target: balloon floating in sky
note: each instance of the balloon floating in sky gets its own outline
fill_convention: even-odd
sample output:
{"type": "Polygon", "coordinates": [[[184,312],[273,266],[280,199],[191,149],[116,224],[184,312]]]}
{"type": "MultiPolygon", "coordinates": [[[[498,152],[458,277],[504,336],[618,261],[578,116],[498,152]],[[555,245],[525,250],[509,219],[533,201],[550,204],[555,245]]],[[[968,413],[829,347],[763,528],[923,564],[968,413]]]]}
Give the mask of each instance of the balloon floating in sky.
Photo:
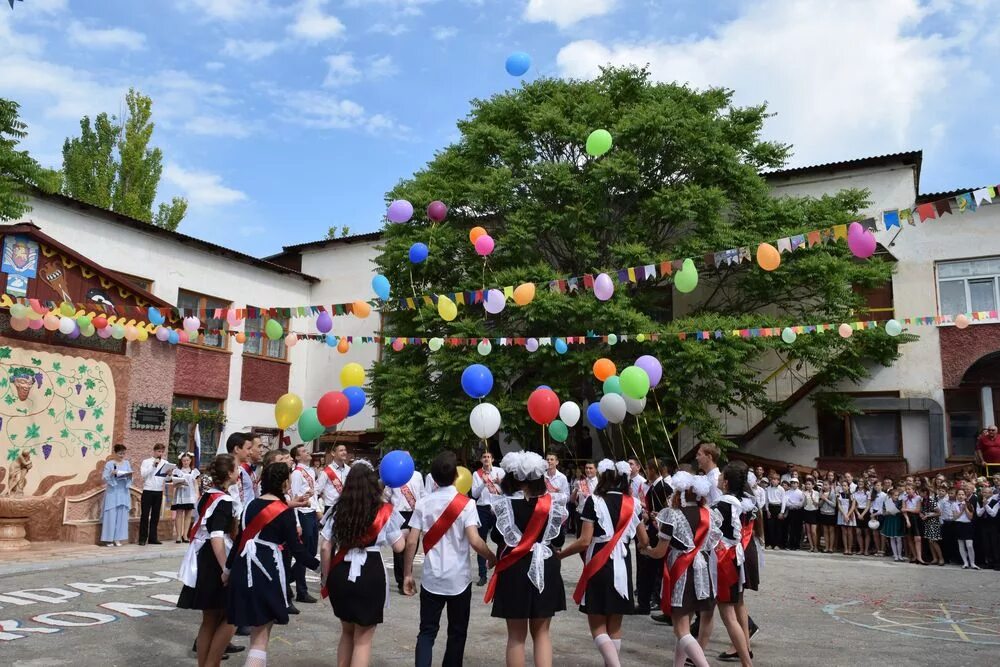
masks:
{"type": "Polygon", "coordinates": [[[448,210],[447,206],[442,201],[432,201],[427,208],[427,214],[429,219],[435,222],[442,222],[446,218],[448,210]]]}
{"type": "Polygon", "coordinates": [[[417,242],[412,245],[409,250],[409,259],[411,263],[416,264],[424,262],[427,258],[429,254],[429,250],[427,245],[421,242],[417,242]]]}
{"type": "Polygon", "coordinates": [[[387,217],[390,222],[399,223],[404,223],[410,220],[413,214],[413,206],[409,201],[403,200],[394,200],[390,205],[387,211],[387,217]]]}
{"type": "Polygon", "coordinates": [[[517,77],[523,76],[531,67],[531,59],[530,55],[524,52],[514,52],[507,57],[505,64],[505,69],[509,75],[517,77]]]}
{"type": "Polygon", "coordinates": [[[586,150],[589,155],[593,157],[598,157],[606,153],[611,149],[613,142],[612,136],[606,129],[599,129],[593,131],[588,137],[586,143],[586,150]]]}
{"type": "Polygon", "coordinates": [[[489,403],[481,403],[473,408],[469,418],[470,426],[477,437],[483,439],[487,439],[496,434],[500,427],[501,423],[501,415],[498,409],[493,405],[489,403]]]}
{"type": "Polygon", "coordinates": [[[473,399],[481,399],[488,395],[492,389],[494,381],[491,371],[485,365],[479,364],[472,364],[465,368],[461,377],[461,385],[466,394],[473,399]]]}

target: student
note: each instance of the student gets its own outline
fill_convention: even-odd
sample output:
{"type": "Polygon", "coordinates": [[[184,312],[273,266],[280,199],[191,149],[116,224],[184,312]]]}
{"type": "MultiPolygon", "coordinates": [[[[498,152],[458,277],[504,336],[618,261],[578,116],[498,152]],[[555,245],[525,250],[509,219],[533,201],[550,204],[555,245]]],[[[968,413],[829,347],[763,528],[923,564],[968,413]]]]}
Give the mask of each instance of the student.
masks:
{"type": "Polygon", "coordinates": [[[903,554],[903,538],[906,533],[902,513],[901,515],[902,502],[898,488],[893,488],[883,502],[883,511],[880,528],[882,536],[889,541],[894,561],[899,562],[905,561],[903,554]]]}
{"type": "Polygon", "coordinates": [[[432,462],[430,474],[437,489],[418,500],[411,520],[404,560],[404,590],[407,595],[415,595],[416,587],[412,574],[414,557],[422,535],[425,555],[421,578],[419,631],[416,644],[415,667],[431,667],[432,651],[439,628],[442,612],[447,608],[448,625],[446,646],[442,663],[446,667],[460,667],[463,662],[471,604],[470,549],[483,556],[491,569],[495,563],[495,558],[478,534],[479,520],[475,503],[456,489],[454,485],[457,475],[457,459],[453,452],[443,452],[432,462]]]}
{"type": "Polygon", "coordinates": [[[254,466],[260,462],[262,458],[259,439],[252,438],[250,434],[238,432],[232,434],[227,438],[226,445],[227,452],[235,458],[239,476],[237,480],[229,490],[229,494],[234,500],[234,515],[238,517],[242,516],[243,510],[257,495],[257,487],[254,466]]]}
{"type": "Polygon", "coordinates": [[[778,475],[773,473],[770,477],[770,483],[765,491],[767,500],[765,525],[766,529],[766,547],[777,549],[784,546],[784,531],[786,504],[785,491],[780,484],[778,475]]]}
{"type": "Polygon", "coordinates": [[[869,508],[871,500],[868,478],[862,477],[852,495],[855,507],[854,539],[858,547],[859,555],[865,556],[869,555],[869,549],[871,542],[871,532],[868,527],[869,515],[869,508]]]}
{"type": "Polygon", "coordinates": [[[582,527],[582,523],[579,518],[579,514],[587,500],[595,491],[598,481],[595,462],[588,461],[584,464],[583,477],[577,480],[571,492],[571,500],[576,508],[577,517],[575,535],[579,537],[582,527]]]}
{"type": "Polygon", "coordinates": [[[907,545],[910,556],[910,562],[924,565],[928,564],[923,560],[922,546],[923,522],[921,518],[922,497],[916,493],[913,483],[907,483],[905,487],[905,493],[902,499],[903,503],[902,510],[907,538],[907,545]]]}
{"type": "MultiPolygon", "coordinates": [[[[870,517],[881,523],[884,512],[884,505],[887,495],[883,490],[883,483],[875,477],[874,480],[870,497],[870,517]]],[[[885,544],[884,537],[880,529],[881,525],[877,528],[872,530],[872,534],[875,547],[875,554],[881,557],[886,555],[885,544]]]]}
{"type": "MultiPolygon", "coordinates": [[[[648,487],[644,495],[643,509],[646,513],[646,532],[650,546],[656,547],[658,541],[658,526],[655,521],[658,513],[667,507],[673,491],[670,485],[669,470],[665,463],[654,459],[647,460],[648,487]]],[[[654,559],[637,552],[636,595],[636,606],[635,613],[645,615],[650,613],[651,609],[659,609],[660,603],[659,591],[663,565],[662,559],[654,559]]],[[[656,620],[670,621],[669,616],[657,611],[656,620]]]]}
{"type": "MultiPolygon", "coordinates": [[[[317,553],[319,528],[317,516],[318,502],[316,495],[316,483],[312,470],[308,465],[311,457],[305,445],[299,444],[292,448],[290,455],[295,464],[291,474],[291,485],[289,494],[293,497],[308,496],[309,501],[306,505],[296,508],[296,517],[302,543],[306,553],[314,557],[317,553]]],[[[296,602],[314,603],[318,600],[309,593],[305,574],[306,568],[302,561],[296,560],[292,572],[296,587],[296,602]]]]}
{"type": "MultiPolygon", "coordinates": [[[[491,509],[492,501],[501,495],[500,484],[505,474],[503,469],[493,467],[493,455],[486,449],[481,456],[481,468],[473,473],[473,481],[470,495],[475,499],[480,522],[480,536],[486,543],[495,524],[496,519],[491,509]]],[[[481,556],[477,556],[478,572],[479,576],[477,586],[485,586],[487,582],[486,560],[481,556]]]]}
{"type": "Polygon", "coordinates": [[[803,492],[804,499],[803,512],[803,521],[810,552],[814,553],[818,551],[818,544],[817,528],[819,512],[820,494],[814,487],[814,483],[812,479],[805,480],[805,488],[803,492]]]}
{"type": "Polygon", "coordinates": [[[178,577],[183,585],[177,604],[177,608],[202,610],[202,619],[195,645],[199,667],[218,666],[236,629],[227,622],[225,613],[227,588],[230,573],[227,562],[232,543],[230,536],[233,526],[232,499],[224,490],[237,480],[235,459],[227,454],[219,454],[210,465],[207,472],[213,486],[199,499],[195,521],[189,533],[190,544],[181,565],[178,577]]]}
{"type": "Polygon", "coordinates": [[[850,489],[851,482],[846,477],[841,482],[841,490],[837,497],[838,509],[838,517],[837,522],[841,529],[841,536],[844,550],[843,555],[851,555],[853,550],[853,530],[856,525],[856,505],[850,489]]]}
{"type": "Polygon", "coordinates": [[[260,474],[261,495],[247,503],[241,517],[238,540],[229,557],[231,576],[227,606],[227,619],[233,625],[251,627],[250,642],[245,665],[249,667],[263,667],[267,660],[267,649],[273,624],[286,625],[289,621],[286,571],[281,551],[290,552],[296,561],[301,561],[310,569],[317,569],[319,565],[314,554],[307,554],[297,534],[295,509],[308,505],[310,497],[307,493],[285,502],[285,495],[289,485],[290,470],[288,464],[281,462],[265,466],[260,474]]]}
{"type": "Polygon", "coordinates": [[[176,543],[188,542],[187,533],[189,529],[192,511],[198,499],[198,478],[201,472],[192,467],[193,455],[186,452],[179,457],[178,467],[171,471],[171,483],[173,487],[173,501],[171,508],[174,516],[176,543]]]}
{"type": "Polygon", "coordinates": [[[402,531],[404,519],[391,503],[383,502],[383,487],[371,463],[361,459],[354,464],[330,519],[323,528],[328,543],[337,543],[338,549],[331,559],[324,577],[334,613],[341,622],[341,635],[337,651],[338,666],[364,667],[370,663],[373,638],[377,625],[383,623],[383,611],[388,603],[386,570],[380,554],[381,546],[389,546],[394,553],[402,553],[406,544],[402,531]]]}
{"type": "Polygon", "coordinates": [[[570,491],[569,481],[565,475],[558,470],[559,458],[555,453],[550,452],[546,457],[546,461],[547,467],[544,479],[547,491],[556,498],[561,499],[564,504],[569,501],[570,491]]]}
{"type": "Polygon", "coordinates": [[[121,546],[123,542],[128,543],[128,518],[131,505],[131,497],[129,489],[133,475],[130,463],[125,457],[126,447],[122,444],[115,444],[111,458],[105,465],[102,476],[106,486],[103,504],[101,541],[105,546],[121,546]]]}
{"type": "Polygon", "coordinates": [[[790,550],[799,550],[801,545],[804,520],[804,513],[805,497],[804,493],[800,488],[800,479],[792,478],[789,482],[790,488],[785,494],[785,503],[787,535],[787,541],[783,546],[790,550]]]}
{"type": "Polygon", "coordinates": [[[140,468],[140,474],[142,481],[142,488],[139,533],[139,544],[143,546],[147,544],[157,545],[162,544],[158,538],[158,523],[163,502],[163,493],[167,475],[161,474],[166,464],[164,457],[165,446],[161,443],[154,445],[153,456],[142,461],[140,468]]]}
{"type": "Polygon", "coordinates": [[[629,458],[627,462],[629,469],[628,479],[630,492],[634,499],[641,502],[643,498],[639,497],[644,494],[647,483],[646,479],[642,474],[642,468],[637,458],[629,458]]]}
{"type": "Polygon", "coordinates": [[[833,554],[836,546],[837,518],[837,487],[835,482],[821,482],[818,522],[823,531],[824,553],[833,554]]]}
{"type": "Polygon", "coordinates": [[[964,488],[956,491],[956,515],[955,522],[958,550],[963,562],[962,568],[979,570],[981,568],[975,563],[974,533],[972,521],[975,510],[972,504],[967,501],[967,495],[964,488]]]}
{"type": "Polygon", "coordinates": [[[629,491],[635,476],[629,476],[638,466],[632,466],[632,461],[615,463],[605,458],[597,466],[599,481],[593,495],[588,498],[581,513],[581,519],[584,523],[579,538],[559,553],[561,559],[586,550],[585,566],[573,596],[581,611],[587,615],[592,638],[607,667],[620,667],[619,654],[621,650],[622,616],[633,613],[631,558],[628,544],[637,535],[641,549],[649,545],[645,530],[641,520],[642,506],[629,491]]]}
{"type": "Polygon", "coordinates": [[[501,482],[502,495],[495,499],[492,506],[496,521],[493,537],[499,545],[497,566],[487,588],[484,601],[493,603],[491,616],[506,619],[507,631],[506,661],[508,665],[523,665],[525,661],[525,644],[529,630],[533,640],[533,654],[535,667],[551,667],[553,660],[550,632],[551,619],[556,613],[566,609],[565,591],[558,558],[553,558],[552,548],[562,547],[561,526],[566,518],[566,509],[546,492],[543,478],[546,467],[545,461],[534,452],[512,452],[505,455],[500,467],[506,472],[501,482]]]}
{"type": "Polygon", "coordinates": [[[957,539],[955,533],[956,503],[955,499],[956,493],[954,486],[949,489],[946,483],[939,488],[938,495],[938,504],[940,513],[942,538],[941,545],[944,559],[948,563],[955,563],[959,560],[957,548],[957,539]]]}
{"type": "MultiPolygon", "coordinates": [[[[394,488],[386,488],[385,492],[387,500],[392,503],[403,518],[404,522],[401,528],[404,542],[408,535],[409,529],[409,522],[415,509],[417,501],[425,495],[422,475],[418,471],[414,471],[409,481],[401,486],[394,488]]],[[[394,571],[394,577],[400,595],[404,594],[403,582],[404,576],[404,555],[402,551],[393,553],[394,571]]]]}
{"type": "Polygon", "coordinates": [[[995,570],[1000,570],[1000,483],[994,475],[992,494],[985,498],[977,512],[977,519],[984,524],[985,545],[991,555],[991,567],[995,570]]]}
{"type": "MultiPolygon", "coordinates": [[[[756,590],[760,572],[749,573],[748,553],[753,539],[752,525],[756,518],[756,504],[752,497],[747,497],[747,466],[742,462],[736,461],[727,465],[719,480],[719,486],[723,493],[716,506],[721,518],[721,536],[717,551],[717,600],[721,617],[729,635],[734,651],[719,656],[721,660],[728,661],[736,657],[744,667],[752,666],[748,620],[743,598],[744,586],[751,583],[756,590]]],[[[793,478],[791,486],[796,487],[799,481],[793,478]]]]}
{"type": "Polygon", "coordinates": [[[722,535],[720,528],[722,520],[718,512],[708,507],[709,483],[706,477],[696,477],[685,471],[679,471],[672,476],[673,494],[670,505],[657,516],[660,532],[658,546],[644,549],[645,554],[653,558],[666,558],[661,596],[661,610],[671,614],[674,634],[677,639],[674,657],[674,667],[681,667],[687,658],[697,667],[709,667],[701,645],[690,632],[690,617],[697,612],[701,619],[700,637],[707,641],[711,634],[716,600],[711,573],[715,568],[717,558],[715,549],[722,535]],[[700,543],[695,538],[702,534],[700,543]]]}
{"type": "Polygon", "coordinates": [[[940,544],[942,538],[939,507],[936,494],[930,486],[925,486],[922,494],[921,517],[923,524],[923,537],[929,547],[932,559],[931,564],[942,566],[945,564],[940,544]]]}

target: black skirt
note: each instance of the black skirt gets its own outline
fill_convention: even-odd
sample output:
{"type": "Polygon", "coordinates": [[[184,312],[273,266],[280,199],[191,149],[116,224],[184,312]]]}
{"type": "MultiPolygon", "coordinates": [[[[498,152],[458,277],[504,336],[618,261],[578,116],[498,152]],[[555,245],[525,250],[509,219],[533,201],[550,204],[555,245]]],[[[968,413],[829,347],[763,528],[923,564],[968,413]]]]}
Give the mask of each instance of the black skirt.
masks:
{"type": "Polygon", "coordinates": [[[818,517],[819,513],[818,510],[807,510],[803,512],[803,523],[807,525],[814,525],[818,523],[818,517]]]}
{"type": "MultiPolygon", "coordinates": [[[[917,537],[922,537],[924,521],[918,514],[908,514],[906,515],[909,519],[909,525],[906,530],[906,535],[917,537]]],[[[905,525],[905,518],[904,523],[905,525]]]]}
{"type": "Polygon", "coordinates": [[[236,626],[261,626],[272,622],[279,625],[286,625],[289,619],[285,594],[281,584],[281,575],[284,571],[284,562],[280,555],[276,558],[273,550],[269,547],[257,544],[257,558],[262,566],[267,572],[271,579],[256,565],[241,557],[235,559],[230,575],[227,617],[229,623],[236,626]],[[252,568],[253,586],[248,585],[247,567],[252,568]]]}
{"type": "Polygon", "coordinates": [[[760,579],[760,564],[757,540],[752,538],[746,548],[744,554],[744,571],[745,581],[744,588],[756,591],[759,589],[760,579]]]}
{"type": "Polygon", "coordinates": [[[818,524],[824,526],[837,526],[836,514],[827,514],[820,512],[818,515],[818,524]]]}
{"type": "MultiPolygon", "coordinates": [[[[588,582],[584,603],[578,607],[580,611],[587,614],[603,616],[633,614],[635,609],[631,560],[631,556],[627,545],[624,560],[626,571],[628,598],[623,598],[614,586],[614,563],[610,558],[594,575],[588,582]]],[[[609,548],[611,541],[598,545],[603,549],[609,548]]],[[[600,553],[600,549],[595,549],[594,558],[600,553]]]]}
{"type": "Polygon", "coordinates": [[[193,503],[183,503],[179,504],[175,504],[171,505],[171,510],[174,511],[193,510],[194,506],[193,503]]]}
{"type": "MultiPolygon", "coordinates": [[[[676,604],[676,599],[671,600],[673,606],[669,612],[673,615],[709,614],[713,613],[717,602],[715,594],[711,595],[707,598],[702,600],[697,599],[693,573],[692,568],[688,568],[684,591],[680,605],[676,604]]],[[[704,554],[699,554],[697,558],[705,558],[704,554]]]]}
{"type": "Polygon", "coordinates": [[[204,543],[197,555],[197,563],[198,571],[196,584],[194,588],[184,585],[180,594],[177,603],[177,608],[204,610],[226,610],[227,590],[223,585],[221,578],[222,570],[215,555],[210,540],[204,543]]]}
{"type": "Polygon", "coordinates": [[[968,540],[975,540],[975,528],[973,522],[960,522],[956,521],[951,524],[955,526],[954,530],[956,539],[961,541],[968,540]]]}
{"type": "Polygon", "coordinates": [[[386,600],[386,583],[385,570],[379,552],[370,551],[358,577],[354,582],[348,580],[351,563],[343,561],[331,570],[327,580],[327,586],[331,603],[335,616],[343,622],[366,627],[381,624],[386,600]]]}
{"type": "MultiPolygon", "coordinates": [[[[561,563],[555,555],[545,560],[544,569],[544,590],[540,593],[527,576],[531,560],[530,552],[508,569],[496,575],[497,580],[491,617],[511,619],[551,618],[558,612],[566,610],[566,595],[561,573],[561,563]]],[[[509,549],[505,544],[501,549],[499,556],[509,549]]]]}

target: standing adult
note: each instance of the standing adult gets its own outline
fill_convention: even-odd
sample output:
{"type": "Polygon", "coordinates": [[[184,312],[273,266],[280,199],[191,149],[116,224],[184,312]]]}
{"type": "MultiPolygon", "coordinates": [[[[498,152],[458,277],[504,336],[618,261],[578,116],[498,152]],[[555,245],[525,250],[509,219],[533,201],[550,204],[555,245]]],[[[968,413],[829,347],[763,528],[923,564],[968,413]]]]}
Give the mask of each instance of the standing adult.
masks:
{"type": "MultiPolygon", "coordinates": [[[[491,507],[493,501],[501,496],[500,483],[504,477],[504,470],[493,467],[493,456],[488,450],[483,452],[481,459],[482,466],[473,476],[471,493],[476,502],[480,522],[479,531],[480,537],[486,542],[496,523],[496,518],[491,507]]],[[[487,566],[486,559],[477,555],[478,572],[479,576],[477,586],[485,586],[487,582],[487,566]]]]}
{"type": "MultiPolygon", "coordinates": [[[[646,462],[649,482],[644,497],[643,509],[646,517],[646,530],[650,546],[655,548],[658,543],[658,525],[655,517],[668,506],[673,490],[670,485],[669,469],[664,462],[651,459],[646,462]]],[[[662,558],[656,559],[640,552],[637,556],[636,593],[636,613],[649,614],[652,609],[658,609],[660,605],[660,584],[663,566],[662,558]]],[[[669,622],[669,615],[656,614],[654,620],[661,622],[669,622]]]]}
{"type": "MultiPolygon", "coordinates": [[[[323,518],[321,522],[323,529],[320,534],[320,548],[323,577],[321,581],[325,582],[329,563],[332,556],[334,543],[332,537],[334,533],[326,528],[331,519],[334,509],[342,494],[350,469],[347,463],[349,456],[346,446],[342,444],[336,444],[329,453],[331,461],[319,471],[316,486],[316,494],[322,501],[324,509],[323,518]],[[328,534],[332,539],[327,539],[328,534]]],[[[325,592],[325,583],[321,587],[321,593],[325,592]]]]}
{"type": "Polygon", "coordinates": [[[157,545],[162,543],[158,539],[157,529],[163,500],[163,494],[166,477],[162,472],[167,462],[163,459],[165,448],[164,444],[160,443],[154,446],[153,456],[142,461],[140,471],[143,483],[139,532],[139,545],[153,544],[157,545]]]}
{"type": "Polygon", "coordinates": [[[228,436],[226,446],[227,452],[233,456],[237,465],[238,479],[228,491],[233,500],[233,513],[238,519],[242,514],[243,510],[251,501],[257,497],[257,480],[255,475],[254,466],[261,461],[262,457],[259,438],[253,438],[250,434],[238,432],[228,436]]]}
{"type": "MultiPolygon", "coordinates": [[[[308,504],[295,509],[298,515],[302,543],[308,558],[314,558],[317,552],[319,529],[317,514],[318,502],[315,491],[316,482],[309,464],[311,456],[305,445],[299,444],[292,448],[291,453],[295,466],[291,473],[290,494],[293,498],[308,496],[308,504]]],[[[306,578],[306,567],[304,562],[296,560],[292,569],[292,573],[296,587],[296,602],[315,603],[318,599],[309,594],[306,578]]]]}
{"type": "MultiPolygon", "coordinates": [[[[409,531],[409,522],[416,507],[417,501],[424,496],[423,476],[416,470],[412,474],[410,480],[401,486],[396,488],[387,489],[388,499],[403,518],[404,522],[401,528],[403,539],[407,538],[409,531]]],[[[404,594],[403,584],[404,580],[404,563],[405,559],[403,550],[393,552],[394,564],[394,575],[399,593],[404,594]]]]}
{"type": "Polygon", "coordinates": [[[131,502],[129,489],[133,474],[129,461],[125,459],[126,447],[122,444],[115,444],[111,459],[106,463],[102,476],[106,486],[103,509],[101,542],[106,546],[121,546],[122,542],[128,542],[128,520],[131,502]]]}
{"type": "MultiPolygon", "coordinates": [[[[544,478],[547,491],[553,496],[553,500],[566,505],[569,500],[570,491],[569,482],[566,476],[558,470],[559,460],[558,456],[553,453],[549,453],[546,457],[547,469],[544,478]]],[[[565,523],[562,528],[565,532],[565,523]]]]}
{"type": "Polygon", "coordinates": [[[193,460],[192,454],[185,452],[179,457],[178,466],[172,471],[170,483],[173,488],[173,501],[171,507],[174,517],[176,543],[188,542],[188,533],[193,509],[199,497],[199,484],[200,471],[192,466],[193,460]]]}
{"type": "MultiPolygon", "coordinates": [[[[977,465],[985,468],[986,464],[993,465],[1000,465],[1000,437],[996,425],[989,425],[981,435],[977,439],[975,451],[975,461],[977,465]]],[[[990,472],[986,469],[986,473],[990,472]]]]}
{"type": "Polygon", "coordinates": [[[697,453],[695,457],[699,468],[707,477],[710,485],[710,495],[708,499],[708,505],[711,507],[715,505],[723,494],[718,485],[720,474],[718,463],[721,455],[721,451],[716,443],[704,442],[699,444],[697,453]]]}

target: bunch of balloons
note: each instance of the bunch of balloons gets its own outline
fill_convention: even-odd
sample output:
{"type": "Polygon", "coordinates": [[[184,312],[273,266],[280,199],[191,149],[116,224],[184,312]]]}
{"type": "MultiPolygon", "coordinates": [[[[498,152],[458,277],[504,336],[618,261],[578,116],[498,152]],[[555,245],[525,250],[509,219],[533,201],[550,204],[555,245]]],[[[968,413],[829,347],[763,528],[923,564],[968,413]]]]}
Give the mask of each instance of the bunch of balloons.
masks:
{"type": "Polygon", "coordinates": [[[614,362],[606,358],[599,359],[594,363],[593,372],[596,379],[602,382],[604,396],[598,402],[588,406],[587,417],[591,425],[599,429],[606,428],[609,423],[622,423],[628,414],[639,415],[645,408],[647,395],[651,388],[656,386],[662,380],[662,364],[652,355],[643,355],[637,359],[634,365],[624,368],[619,375],[614,362]]]}
{"type": "Polygon", "coordinates": [[[494,240],[483,227],[477,226],[470,230],[469,237],[470,241],[473,245],[477,254],[483,257],[486,257],[492,254],[495,248],[495,244],[494,240]]]}

